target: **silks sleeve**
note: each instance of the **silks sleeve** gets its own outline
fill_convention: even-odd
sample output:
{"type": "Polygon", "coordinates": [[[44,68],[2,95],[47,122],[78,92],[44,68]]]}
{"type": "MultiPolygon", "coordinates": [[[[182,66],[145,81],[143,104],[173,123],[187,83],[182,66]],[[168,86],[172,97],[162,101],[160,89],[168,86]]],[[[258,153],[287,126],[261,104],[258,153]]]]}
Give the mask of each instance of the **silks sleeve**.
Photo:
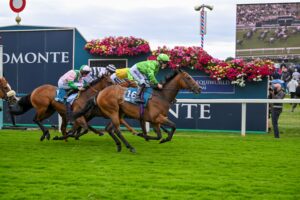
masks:
{"type": "Polygon", "coordinates": [[[156,78],[155,77],[154,71],[152,70],[148,70],[147,74],[149,79],[152,84],[158,84],[158,82],[156,78]]]}
{"type": "Polygon", "coordinates": [[[74,81],[69,81],[68,84],[71,88],[77,90],[79,88],[75,85],[74,81]]]}

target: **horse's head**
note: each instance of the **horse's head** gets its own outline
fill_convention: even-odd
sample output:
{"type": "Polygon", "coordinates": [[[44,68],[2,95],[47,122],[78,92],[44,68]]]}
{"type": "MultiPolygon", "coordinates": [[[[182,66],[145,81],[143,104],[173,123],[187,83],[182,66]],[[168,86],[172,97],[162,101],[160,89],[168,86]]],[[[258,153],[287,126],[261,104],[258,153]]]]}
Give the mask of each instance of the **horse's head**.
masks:
{"type": "Polygon", "coordinates": [[[15,96],[16,94],[14,90],[12,90],[6,79],[3,77],[1,77],[0,80],[0,98],[4,99],[4,100],[8,101],[9,104],[12,104],[17,102],[16,96],[15,96]]]}
{"type": "Polygon", "coordinates": [[[177,72],[180,77],[179,82],[180,86],[182,89],[186,89],[190,90],[195,93],[198,94],[200,94],[202,90],[202,89],[199,85],[188,73],[184,71],[179,69],[178,71],[177,69],[177,72]]]}

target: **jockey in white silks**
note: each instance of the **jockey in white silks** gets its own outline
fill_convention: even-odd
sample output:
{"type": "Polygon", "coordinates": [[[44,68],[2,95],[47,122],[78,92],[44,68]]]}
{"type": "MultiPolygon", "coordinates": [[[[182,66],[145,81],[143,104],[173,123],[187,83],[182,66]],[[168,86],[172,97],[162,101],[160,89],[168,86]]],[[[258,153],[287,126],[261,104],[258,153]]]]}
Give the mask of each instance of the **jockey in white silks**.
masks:
{"type": "Polygon", "coordinates": [[[109,66],[103,67],[92,67],[91,69],[91,73],[87,74],[89,75],[85,77],[84,80],[89,83],[92,82],[92,81],[102,77],[102,76],[106,74],[106,75],[110,75],[114,73],[115,73],[116,69],[116,67],[112,64],[107,65],[109,66]]]}

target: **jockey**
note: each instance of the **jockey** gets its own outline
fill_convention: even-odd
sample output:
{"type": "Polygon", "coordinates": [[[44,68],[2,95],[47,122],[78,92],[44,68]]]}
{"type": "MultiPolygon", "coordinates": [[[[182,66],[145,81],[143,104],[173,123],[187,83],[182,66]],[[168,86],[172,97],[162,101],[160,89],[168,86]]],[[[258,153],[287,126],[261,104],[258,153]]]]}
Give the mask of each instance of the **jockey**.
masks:
{"type": "Polygon", "coordinates": [[[104,74],[110,75],[114,73],[115,73],[116,69],[115,65],[111,64],[110,64],[105,67],[93,67],[91,68],[91,72],[88,76],[84,78],[85,81],[89,83],[96,79],[100,78],[104,75],[106,75],[104,74]]]}
{"type": "Polygon", "coordinates": [[[158,89],[162,89],[163,85],[159,84],[155,76],[158,72],[160,68],[162,69],[166,68],[168,63],[170,59],[168,55],[162,53],[158,55],[156,60],[149,60],[140,62],[131,67],[129,71],[133,78],[133,79],[137,81],[139,86],[136,97],[135,102],[140,103],[144,103],[142,96],[145,87],[150,87],[150,84],[156,85],[158,89]]]}
{"type": "Polygon", "coordinates": [[[77,90],[84,90],[84,88],[87,84],[87,81],[84,80],[84,76],[85,77],[91,72],[91,68],[87,65],[82,65],[80,68],[80,70],[70,70],[62,76],[60,78],[58,82],[58,85],[59,91],[66,92],[77,90]]]}
{"type": "Polygon", "coordinates": [[[115,73],[113,73],[110,77],[112,81],[116,84],[120,84],[121,83],[125,80],[125,81],[127,80],[131,80],[133,79],[129,70],[131,69],[129,68],[118,68],[120,69],[116,69],[115,73]]]}

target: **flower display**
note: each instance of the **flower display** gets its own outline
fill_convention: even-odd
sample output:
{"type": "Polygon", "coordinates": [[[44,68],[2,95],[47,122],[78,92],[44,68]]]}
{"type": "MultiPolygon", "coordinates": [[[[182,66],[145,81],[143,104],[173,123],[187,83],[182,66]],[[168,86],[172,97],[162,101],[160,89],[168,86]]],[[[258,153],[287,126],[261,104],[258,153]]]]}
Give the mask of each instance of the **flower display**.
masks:
{"type": "MultiPolygon", "coordinates": [[[[209,75],[212,79],[219,80],[226,79],[230,80],[232,84],[236,84],[243,87],[247,81],[260,81],[265,77],[272,74],[275,70],[275,68],[272,62],[268,60],[255,60],[250,62],[246,62],[241,59],[234,59],[227,62],[214,58],[200,47],[189,47],[177,46],[172,49],[163,46],[156,49],[148,59],[155,60],[159,53],[164,53],[169,55],[171,60],[169,63],[169,67],[173,69],[179,68],[188,68],[203,71],[209,75]]],[[[101,40],[92,40],[85,45],[85,49],[89,51],[91,54],[103,56],[134,56],[142,54],[150,53],[150,47],[148,42],[142,39],[133,37],[107,37],[101,40]]]]}
{"type": "Polygon", "coordinates": [[[171,61],[169,63],[169,67],[173,69],[181,67],[187,67],[189,68],[203,71],[209,75],[213,79],[217,80],[226,79],[230,80],[232,84],[236,84],[242,87],[246,84],[247,81],[261,81],[265,77],[272,74],[275,70],[273,62],[269,60],[255,60],[251,62],[246,62],[241,59],[234,59],[230,61],[226,62],[222,60],[216,59],[211,56],[205,51],[199,47],[183,47],[177,46],[172,49],[168,49],[167,47],[163,46],[152,52],[151,59],[161,53],[164,53],[170,56],[171,61]]]}
{"type": "Polygon", "coordinates": [[[85,49],[89,51],[91,54],[105,56],[134,56],[142,54],[149,53],[150,51],[150,47],[148,42],[142,39],[133,37],[129,37],[107,37],[101,40],[93,40],[89,42],[85,45],[85,49]]]}

